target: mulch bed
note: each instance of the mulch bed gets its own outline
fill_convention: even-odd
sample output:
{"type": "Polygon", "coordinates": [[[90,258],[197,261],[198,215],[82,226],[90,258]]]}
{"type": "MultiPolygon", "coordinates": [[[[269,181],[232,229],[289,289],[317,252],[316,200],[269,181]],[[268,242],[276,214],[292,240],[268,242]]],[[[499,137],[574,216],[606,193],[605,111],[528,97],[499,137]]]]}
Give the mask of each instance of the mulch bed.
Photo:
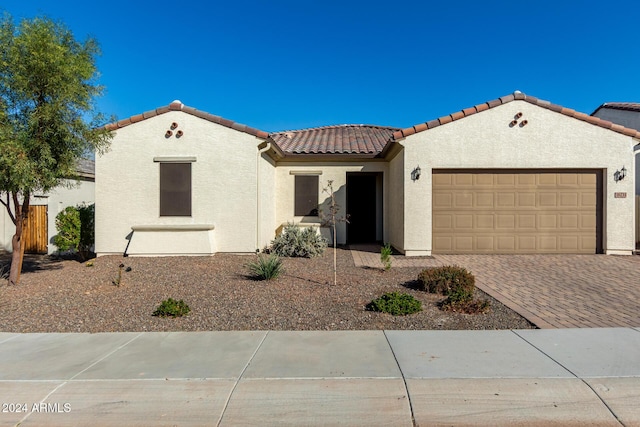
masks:
{"type": "MultiPolygon", "coordinates": [[[[92,266],[73,260],[42,256],[27,256],[19,286],[10,286],[3,280],[0,286],[0,332],[80,332],[161,331],[264,330],[387,330],[525,329],[534,327],[530,322],[478,289],[477,296],[492,302],[489,313],[470,315],[443,311],[436,305],[444,298],[414,289],[420,268],[393,268],[389,270],[355,267],[349,250],[337,249],[338,285],[333,284],[333,249],[329,248],[322,257],[310,259],[298,258],[284,258],[285,273],[275,281],[258,281],[248,276],[246,264],[254,260],[256,255],[217,254],[210,257],[134,257],[106,256],[92,260],[92,266]],[[406,292],[423,302],[423,311],[412,315],[395,317],[388,314],[367,311],[364,306],[385,292],[406,292]],[[152,316],[153,311],[165,298],[183,299],[191,307],[191,314],[181,318],[160,318],[152,316]],[[120,286],[113,285],[121,263],[130,268],[130,272],[123,272],[120,286]]],[[[0,270],[10,259],[5,255],[0,260],[0,270]]]]}

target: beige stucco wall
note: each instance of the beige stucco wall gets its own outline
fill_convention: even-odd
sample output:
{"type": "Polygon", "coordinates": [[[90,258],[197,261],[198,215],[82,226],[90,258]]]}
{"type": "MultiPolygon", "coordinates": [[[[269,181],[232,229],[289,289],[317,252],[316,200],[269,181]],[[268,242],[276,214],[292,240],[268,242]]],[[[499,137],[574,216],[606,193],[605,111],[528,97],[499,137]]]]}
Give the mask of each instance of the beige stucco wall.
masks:
{"type": "MultiPolygon", "coordinates": [[[[90,204],[94,202],[95,190],[95,183],[91,180],[83,179],[78,181],[74,180],[63,180],[61,185],[47,194],[39,192],[32,196],[30,203],[32,205],[48,205],[47,211],[48,217],[47,225],[48,237],[48,253],[51,254],[57,251],[57,247],[53,244],[52,239],[57,233],[55,222],[57,214],[69,206],[76,206],[82,204],[90,204]]],[[[0,250],[11,251],[11,241],[15,231],[15,227],[8,214],[4,205],[0,205],[2,212],[0,215],[0,250]]]]}
{"type": "MultiPolygon", "coordinates": [[[[275,199],[275,208],[276,217],[273,232],[282,225],[288,223],[303,223],[320,224],[320,217],[303,217],[294,215],[294,192],[295,174],[319,174],[319,200],[320,208],[327,207],[330,200],[329,194],[323,191],[327,186],[328,181],[332,180],[337,202],[340,207],[339,217],[346,213],[346,186],[347,172],[379,172],[383,174],[382,183],[383,188],[382,203],[382,232],[381,239],[387,241],[389,237],[387,233],[389,220],[386,207],[388,206],[388,163],[380,160],[364,160],[351,162],[282,162],[278,164],[275,173],[276,186],[275,199]]],[[[340,222],[337,226],[337,244],[346,244],[346,223],[340,222]]],[[[330,241],[330,230],[322,229],[321,234],[330,241]]]]}
{"type": "Polygon", "coordinates": [[[127,252],[131,255],[145,255],[210,254],[216,252],[254,252],[257,244],[257,220],[258,210],[257,177],[259,156],[257,146],[262,141],[248,134],[210,122],[180,111],[171,111],[117,130],[109,152],[96,158],[96,251],[99,255],[110,254],[122,254],[127,246],[132,227],[155,226],[152,230],[133,232],[127,252]],[[159,217],[159,163],[153,159],[185,158],[196,158],[192,165],[192,215],[188,217],[159,217]],[[173,121],[179,125],[170,138],[164,138],[173,121]],[[176,138],[176,131],[183,131],[183,137],[176,138]],[[163,231],[162,226],[174,227],[163,231]]]}
{"type": "Polygon", "coordinates": [[[466,118],[409,136],[401,142],[404,146],[404,173],[405,179],[416,165],[420,165],[422,172],[421,180],[414,182],[406,181],[404,199],[404,249],[409,256],[431,254],[432,207],[431,190],[432,186],[431,169],[482,168],[586,168],[603,170],[604,182],[604,215],[603,246],[607,253],[629,254],[634,248],[634,172],[632,148],[634,141],[630,137],[536,106],[525,101],[514,101],[466,118]],[[624,181],[614,182],[614,172],[624,166],[630,171],[624,181]],[[518,112],[524,113],[519,121],[528,120],[527,125],[510,127],[510,123],[518,112]],[[627,198],[614,198],[616,192],[627,193],[627,198]]]}
{"type": "Polygon", "coordinates": [[[400,151],[389,163],[388,185],[386,186],[388,197],[388,242],[397,249],[403,252],[405,239],[404,232],[404,204],[405,185],[413,184],[409,178],[405,183],[405,174],[404,151],[400,151]]]}

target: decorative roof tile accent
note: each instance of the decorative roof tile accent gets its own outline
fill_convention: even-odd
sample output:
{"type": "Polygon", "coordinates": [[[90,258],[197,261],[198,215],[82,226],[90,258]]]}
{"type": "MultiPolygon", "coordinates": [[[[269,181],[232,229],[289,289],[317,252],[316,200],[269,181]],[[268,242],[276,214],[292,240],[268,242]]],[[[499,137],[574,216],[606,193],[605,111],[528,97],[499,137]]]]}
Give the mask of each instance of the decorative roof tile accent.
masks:
{"type": "Polygon", "coordinates": [[[261,131],[242,124],[237,123],[212,114],[189,107],[176,100],[167,106],[161,107],[154,110],[148,111],[140,115],[136,115],[105,126],[107,130],[116,130],[140,121],[166,113],[170,111],[181,111],[214,123],[240,131],[266,140],[269,136],[267,132],[261,131]]]}
{"type": "Polygon", "coordinates": [[[400,131],[396,128],[368,125],[336,125],[314,128],[274,133],[270,135],[274,143],[286,154],[360,154],[375,157],[381,153],[395,131],[400,131]]]}
{"type": "MultiPolygon", "coordinates": [[[[510,102],[516,100],[522,100],[538,106],[579,120],[635,138],[640,139],[640,131],[616,125],[609,121],[595,117],[567,108],[530,96],[518,91],[512,94],[477,105],[425,123],[399,130],[393,133],[393,139],[398,140],[419,132],[452,122],[463,118],[510,102]]],[[[616,108],[636,111],[640,111],[640,103],[605,103],[600,108],[616,108]]]]}

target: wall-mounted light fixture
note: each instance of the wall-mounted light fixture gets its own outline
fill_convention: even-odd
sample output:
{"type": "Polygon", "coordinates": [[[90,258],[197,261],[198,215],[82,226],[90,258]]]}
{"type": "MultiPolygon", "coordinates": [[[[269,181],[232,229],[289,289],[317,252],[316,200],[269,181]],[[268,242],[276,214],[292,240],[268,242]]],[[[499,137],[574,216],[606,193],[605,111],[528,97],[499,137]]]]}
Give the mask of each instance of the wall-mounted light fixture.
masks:
{"type": "Polygon", "coordinates": [[[622,181],[626,176],[627,171],[625,167],[624,166],[620,169],[622,170],[617,170],[614,174],[614,180],[617,182],[622,181]]]}
{"type": "Polygon", "coordinates": [[[419,179],[421,174],[421,170],[419,166],[415,167],[411,173],[411,177],[412,181],[415,181],[419,179]]]}

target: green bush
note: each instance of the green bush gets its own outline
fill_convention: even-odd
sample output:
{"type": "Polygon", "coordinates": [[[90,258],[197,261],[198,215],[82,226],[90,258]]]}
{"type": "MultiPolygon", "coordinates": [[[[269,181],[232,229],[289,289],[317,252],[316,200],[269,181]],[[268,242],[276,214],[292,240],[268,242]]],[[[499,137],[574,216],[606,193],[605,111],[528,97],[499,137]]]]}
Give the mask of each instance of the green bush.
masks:
{"type": "Polygon", "coordinates": [[[282,262],[278,255],[274,253],[267,256],[259,255],[257,261],[247,264],[247,267],[254,278],[262,280],[269,280],[276,279],[284,271],[283,268],[282,262]]]}
{"type": "Polygon", "coordinates": [[[68,206],[62,211],[57,214],[55,222],[58,234],[53,237],[53,242],[61,251],[77,250],[80,242],[81,224],[80,214],[77,208],[72,206],[68,206]]]}
{"type": "Polygon", "coordinates": [[[270,251],[282,257],[305,257],[309,258],[321,255],[323,254],[327,246],[326,240],[318,234],[315,227],[302,228],[298,227],[293,224],[287,224],[281,234],[276,237],[271,243],[270,251]]]}
{"type": "Polygon", "coordinates": [[[59,233],[53,238],[53,242],[61,251],[77,251],[82,259],[87,259],[94,244],[94,228],[95,208],[94,204],[86,205],[71,206],[67,207],[56,216],[56,227],[59,233]]]}
{"type": "Polygon", "coordinates": [[[456,266],[443,266],[439,267],[426,269],[421,272],[418,277],[422,290],[432,293],[436,293],[444,295],[448,297],[453,296],[456,301],[471,300],[475,289],[475,277],[468,271],[464,268],[456,266]]]}
{"type": "Polygon", "coordinates": [[[153,316],[164,317],[181,317],[189,313],[190,309],[188,305],[182,300],[177,301],[171,298],[167,298],[169,299],[163,301],[156,309],[153,313],[153,316]]]}
{"type": "Polygon", "coordinates": [[[385,270],[389,270],[391,267],[392,263],[392,259],[391,257],[392,253],[392,249],[389,243],[386,243],[381,249],[381,255],[380,259],[382,263],[385,270]]]}
{"type": "Polygon", "coordinates": [[[367,305],[367,310],[388,313],[394,315],[406,315],[415,313],[422,310],[422,303],[409,294],[396,292],[392,292],[390,293],[386,293],[373,301],[367,305]]]}

